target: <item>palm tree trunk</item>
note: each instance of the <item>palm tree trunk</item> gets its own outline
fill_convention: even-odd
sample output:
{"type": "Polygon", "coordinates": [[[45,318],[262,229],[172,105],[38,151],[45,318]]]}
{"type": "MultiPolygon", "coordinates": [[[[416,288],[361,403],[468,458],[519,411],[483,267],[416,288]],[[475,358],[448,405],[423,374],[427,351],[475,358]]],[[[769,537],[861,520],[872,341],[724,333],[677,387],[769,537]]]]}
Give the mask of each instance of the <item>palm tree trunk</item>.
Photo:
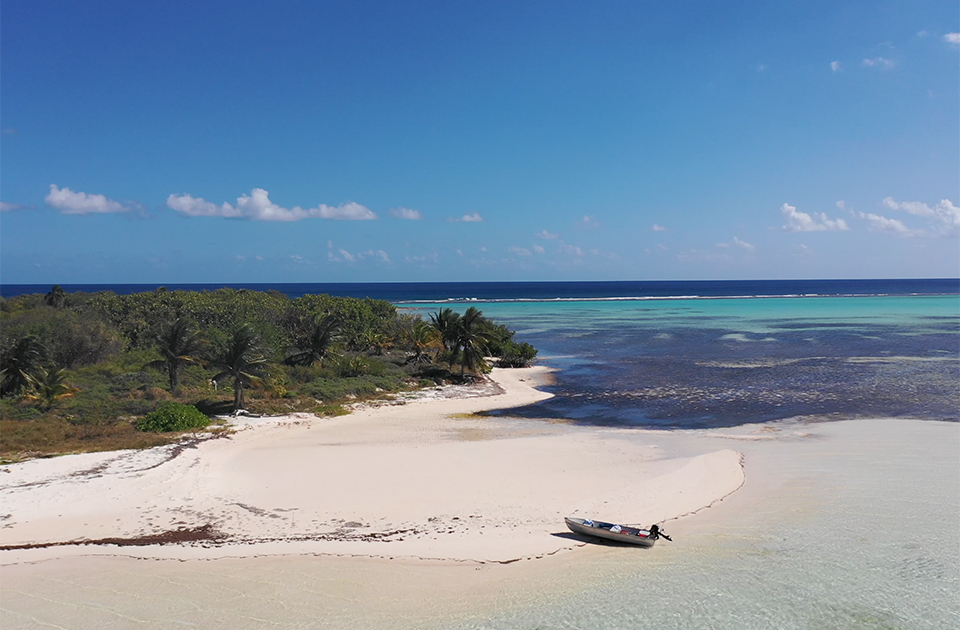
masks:
{"type": "Polygon", "coordinates": [[[243,408],[243,387],[242,380],[240,377],[236,377],[234,382],[235,396],[235,411],[239,410],[243,408]]]}

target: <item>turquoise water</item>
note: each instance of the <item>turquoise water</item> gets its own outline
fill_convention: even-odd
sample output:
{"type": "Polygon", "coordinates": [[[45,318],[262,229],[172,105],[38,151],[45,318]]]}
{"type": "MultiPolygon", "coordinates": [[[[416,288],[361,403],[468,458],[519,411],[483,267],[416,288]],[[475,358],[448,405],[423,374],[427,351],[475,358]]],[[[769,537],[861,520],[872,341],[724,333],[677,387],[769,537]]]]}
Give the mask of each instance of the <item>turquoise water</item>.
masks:
{"type": "Polygon", "coordinates": [[[832,423],[805,428],[816,435],[807,443],[788,446],[728,444],[745,452],[747,484],[765,483],[778,488],[776,494],[762,494],[762,500],[734,494],[718,515],[692,518],[683,529],[673,525],[674,543],[660,543],[649,552],[610,547],[591,564],[578,565],[568,577],[573,587],[560,593],[447,625],[443,628],[498,630],[582,628],[609,629],[664,629],[892,630],[951,629],[960,627],[960,496],[957,483],[960,472],[959,432],[954,424],[894,420],[868,435],[850,423],[832,423]],[[770,448],[782,450],[782,458],[760,453],[770,448]]]}
{"type": "MultiPolygon", "coordinates": [[[[584,423],[679,428],[718,427],[796,417],[863,417],[880,415],[957,421],[960,408],[960,296],[944,296],[804,297],[782,298],[625,300],[472,303],[487,315],[517,331],[517,340],[530,342],[539,349],[541,362],[560,369],[555,385],[549,388],[557,397],[528,408],[508,412],[520,416],[565,418],[584,423]]],[[[449,304],[418,305],[416,311],[425,315],[449,304]]]]}

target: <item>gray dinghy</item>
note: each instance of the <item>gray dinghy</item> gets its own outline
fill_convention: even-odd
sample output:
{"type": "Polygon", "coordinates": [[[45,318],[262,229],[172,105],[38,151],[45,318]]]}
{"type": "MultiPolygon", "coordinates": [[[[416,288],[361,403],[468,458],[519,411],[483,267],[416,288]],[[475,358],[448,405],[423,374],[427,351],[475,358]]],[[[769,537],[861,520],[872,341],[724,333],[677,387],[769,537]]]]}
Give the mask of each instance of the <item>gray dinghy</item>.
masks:
{"type": "Polygon", "coordinates": [[[652,547],[659,538],[671,539],[659,529],[658,525],[653,525],[648,529],[619,525],[595,520],[572,517],[565,517],[565,523],[570,530],[577,534],[597,537],[622,543],[635,545],[643,547],[652,547]]]}

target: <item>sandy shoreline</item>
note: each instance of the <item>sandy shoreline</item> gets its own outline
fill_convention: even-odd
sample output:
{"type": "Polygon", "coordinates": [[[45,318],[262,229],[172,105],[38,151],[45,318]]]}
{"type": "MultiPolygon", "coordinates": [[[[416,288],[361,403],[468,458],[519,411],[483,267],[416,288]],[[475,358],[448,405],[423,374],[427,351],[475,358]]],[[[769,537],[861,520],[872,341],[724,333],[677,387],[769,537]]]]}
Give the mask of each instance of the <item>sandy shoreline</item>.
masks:
{"type": "Polygon", "coordinates": [[[281,554],[323,554],[482,563],[504,563],[547,556],[583,543],[564,535],[564,515],[585,515],[648,525],[692,514],[736,491],[744,481],[740,452],[724,444],[712,451],[667,457],[657,445],[624,441],[623,430],[573,427],[562,424],[469,416],[476,411],[528,404],[550,396],[534,388],[549,372],[542,367],[523,370],[496,370],[491,377],[499,393],[485,396],[424,399],[360,410],[339,418],[317,418],[306,415],[244,420],[234,435],[181,447],[169,446],[146,451],[77,455],[7,466],[0,478],[2,517],[0,565],[63,557],[105,554],[146,558],[203,559],[281,554]],[[181,544],[143,544],[168,538],[197,538],[181,544]]]}
{"type": "MultiPolygon", "coordinates": [[[[956,608],[949,597],[960,563],[954,545],[957,531],[960,424],[902,419],[865,419],[813,424],[787,421],[707,431],[649,431],[586,427],[546,421],[469,416],[477,410],[521,405],[547,396],[534,388],[543,371],[496,371],[499,395],[429,400],[362,410],[338,419],[251,419],[232,437],[181,448],[175,458],[169,447],[149,451],[72,456],[9,466],[0,475],[0,543],[10,545],[145,536],[174,529],[208,526],[225,538],[192,544],[128,546],[75,544],[0,551],[1,614],[4,628],[165,628],[183,625],[230,628],[293,627],[378,628],[473,627],[481,620],[502,619],[488,627],[552,627],[548,619],[635,610],[653,616],[648,626],[688,627],[728,599],[741,611],[757,607],[758,588],[772,601],[808,602],[797,618],[818,620],[823,600],[830,611],[854,602],[853,614],[883,608],[891,589],[910,587],[899,600],[921,618],[933,603],[945,624],[913,624],[908,627],[948,627],[956,608]],[[565,533],[561,516],[575,513],[633,522],[666,521],[674,540],[647,550],[586,543],[565,533]],[[658,584],[656,603],[643,600],[653,583],[658,584]],[[911,537],[873,535],[890,527],[911,537]]],[[[762,611],[751,627],[772,627],[762,611]]]]}

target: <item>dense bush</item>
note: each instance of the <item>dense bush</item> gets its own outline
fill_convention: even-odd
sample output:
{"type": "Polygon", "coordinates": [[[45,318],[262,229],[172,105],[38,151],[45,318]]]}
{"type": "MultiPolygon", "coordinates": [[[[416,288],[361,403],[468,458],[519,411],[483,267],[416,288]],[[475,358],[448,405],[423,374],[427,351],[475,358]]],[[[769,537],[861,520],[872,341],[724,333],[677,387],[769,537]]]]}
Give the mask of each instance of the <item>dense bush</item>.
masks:
{"type": "Polygon", "coordinates": [[[109,323],[101,320],[94,314],[45,307],[16,313],[3,318],[2,345],[7,348],[17,339],[32,335],[41,340],[46,349],[49,360],[59,367],[71,368],[99,363],[115,357],[124,349],[125,343],[118,331],[109,323]]]}
{"type": "Polygon", "coordinates": [[[528,343],[522,343],[518,344],[511,340],[500,349],[502,353],[497,362],[498,367],[503,367],[516,368],[527,367],[537,355],[537,351],[533,346],[528,343]]]}
{"type": "Polygon", "coordinates": [[[158,408],[136,423],[137,430],[145,432],[161,432],[184,431],[206,427],[209,423],[209,418],[192,405],[188,405],[174,402],[167,402],[161,404],[158,408]]]}

